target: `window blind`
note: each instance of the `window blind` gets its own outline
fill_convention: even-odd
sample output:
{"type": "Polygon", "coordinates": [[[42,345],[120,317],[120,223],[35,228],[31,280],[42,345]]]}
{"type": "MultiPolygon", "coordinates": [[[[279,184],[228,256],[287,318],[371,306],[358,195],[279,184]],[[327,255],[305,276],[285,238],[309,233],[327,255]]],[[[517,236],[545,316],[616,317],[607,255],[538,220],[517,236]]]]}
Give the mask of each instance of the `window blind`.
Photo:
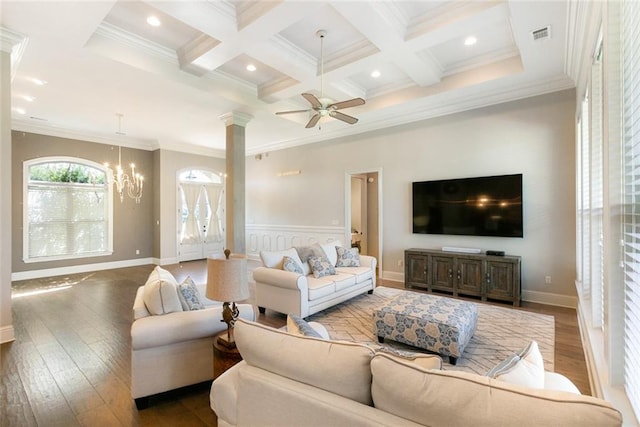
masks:
{"type": "Polygon", "coordinates": [[[28,184],[26,225],[27,237],[27,259],[32,261],[45,259],[102,254],[108,251],[109,231],[107,200],[108,193],[105,185],[69,183],[33,182],[28,184]]]}
{"type": "Polygon", "coordinates": [[[603,313],[603,279],[604,263],[603,220],[603,192],[604,188],[603,173],[603,113],[601,43],[597,49],[591,75],[590,121],[591,125],[590,152],[591,156],[590,173],[590,248],[591,258],[590,265],[592,326],[601,328],[604,324],[603,313]]]}
{"type": "Polygon", "coordinates": [[[640,20],[640,2],[627,1],[623,2],[622,24],[622,74],[623,78],[622,91],[624,162],[624,259],[625,282],[624,331],[624,375],[625,391],[637,418],[640,419],[640,58],[638,47],[640,40],[640,28],[637,24],[640,20]]]}
{"type": "Polygon", "coordinates": [[[590,297],[591,293],[591,263],[590,236],[591,222],[590,207],[591,203],[590,198],[590,142],[589,95],[587,94],[582,104],[582,117],[581,122],[582,126],[581,133],[581,167],[582,175],[580,180],[582,189],[581,196],[581,210],[580,214],[582,227],[581,233],[582,237],[582,246],[581,250],[582,258],[582,292],[585,297],[590,297]]]}

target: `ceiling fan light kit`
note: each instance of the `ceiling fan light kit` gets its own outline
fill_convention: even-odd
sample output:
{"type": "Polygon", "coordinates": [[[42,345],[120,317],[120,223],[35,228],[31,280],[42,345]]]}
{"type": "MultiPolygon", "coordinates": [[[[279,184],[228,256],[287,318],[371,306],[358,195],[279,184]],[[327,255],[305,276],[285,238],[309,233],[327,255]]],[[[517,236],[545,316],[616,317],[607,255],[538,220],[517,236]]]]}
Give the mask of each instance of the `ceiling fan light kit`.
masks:
{"type": "Polygon", "coordinates": [[[323,66],[324,62],[323,51],[323,42],[324,38],[327,34],[326,30],[320,30],[315,33],[320,39],[320,50],[321,54],[320,63],[321,70],[320,71],[320,98],[310,93],[303,93],[302,96],[311,104],[311,109],[284,111],[275,113],[279,115],[309,112],[314,112],[313,116],[309,120],[305,127],[312,128],[317,124],[320,118],[328,116],[342,121],[349,124],[354,124],[358,122],[357,118],[343,113],[337,110],[358,106],[365,104],[365,100],[361,98],[354,98],[349,100],[338,102],[334,102],[330,99],[323,96],[323,77],[324,73],[323,66]]]}

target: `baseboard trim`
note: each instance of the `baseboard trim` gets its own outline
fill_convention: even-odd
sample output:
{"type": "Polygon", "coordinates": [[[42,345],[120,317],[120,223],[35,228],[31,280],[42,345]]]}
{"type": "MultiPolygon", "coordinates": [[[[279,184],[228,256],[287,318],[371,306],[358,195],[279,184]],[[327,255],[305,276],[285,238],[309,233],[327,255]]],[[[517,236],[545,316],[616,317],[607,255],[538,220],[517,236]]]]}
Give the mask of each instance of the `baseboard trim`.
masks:
{"type": "Polygon", "coordinates": [[[405,274],[396,272],[390,271],[383,271],[382,274],[382,279],[397,282],[404,282],[404,275],[405,274]]]}
{"type": "Polygon", "coordinates": [[[12,325],[8,325],[10,326],[5,326],[0,328],[0,344],[2,344],[10,342],[15,341],[15,333],[14,329],[12,325]]]}
{"type": "Polygon", "coordinates": [[[521,299],[524,301],[543,304],[547,305],[571,308],[577,308],[577,297],[543,292],[526,290],[522,290],[521,299]]]}
{"type": "Polygon", "coordinates": [[[28,271],[12,273],[11,278],[12,281],[36,279],[40,278],[80,273],[103,270],[107,270],[152,264],[155,264],[155,258],[142,258],[137,259],[100,263],[96,263],[54,268],[28,271]]]}

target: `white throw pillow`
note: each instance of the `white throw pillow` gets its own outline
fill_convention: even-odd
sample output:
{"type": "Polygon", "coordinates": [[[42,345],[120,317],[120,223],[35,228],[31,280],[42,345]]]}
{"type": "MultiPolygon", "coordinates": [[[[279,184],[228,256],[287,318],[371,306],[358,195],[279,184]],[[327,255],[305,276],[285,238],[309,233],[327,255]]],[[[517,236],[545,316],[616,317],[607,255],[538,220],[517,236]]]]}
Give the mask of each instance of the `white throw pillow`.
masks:
{"type": "Polygon", "coordinates": [[[149,276],[147,281],[144,286],[143,299],[148,310],[153,315],[160,315],[175,312],[179,312],[183,311],[178,295],[177,286],[177,282],[171,273],[158,266],[156,266],[149,276]]]}
{"type": "Polygon", "coordinates": [[[538,346],[537,342],[531,341],[527,346],[520,351],[499,364],[488,372],[486,376],[502,381],[538,389],[543,389],[545,385],[544,362],[538,346]]]}
{"type": "Polygon", "coordinates": [[[280,251],[261,251],[260,254],[261,259],[265,267],[278,269],[283,270],[283,265],[284,257],[287,256],[291,258],[297,262],[302,267],[303,263],[300,259],[297,252],[294,248],[291,248],[286,250],[280,251]]]}
{"type": "Polygon", "coordinates": [[[340,241],[334,241],[320,245],[327,257],[330,263],[334,266],[336,266],[338,258],[337,247],[342,246],[340,241]]]}

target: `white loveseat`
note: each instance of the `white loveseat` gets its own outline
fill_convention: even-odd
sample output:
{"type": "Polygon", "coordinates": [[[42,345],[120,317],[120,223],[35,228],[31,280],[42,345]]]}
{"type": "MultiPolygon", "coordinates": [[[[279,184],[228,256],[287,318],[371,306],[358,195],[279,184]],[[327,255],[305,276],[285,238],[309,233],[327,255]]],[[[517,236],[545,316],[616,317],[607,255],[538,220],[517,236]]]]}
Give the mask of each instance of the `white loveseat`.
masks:
{"type": "MultiPolygon", "coordinates": [[[[404,426],[459,427],[530,426],[597,427],[620,426],[622,422],[621,414],[606,401],[562,389],[571,382],[560,374],[545,372],[545,389],[534,389],[464,372],[440,370],[441,360],[436,356],[421,355],[413,361],[374,351],[365,345],[295,335],[252,322],[238,321],[235,330],[236,343],[244,360],[213,381],[210,396],[211,407],[218,416],[218,426],[404,426]]],[[[575,386],[566,388],[575,391],[575,386]]]]}
{"type": "MultiPolygon", "coordinates": [[[[157,266],[146,285],[138,288],[133,307],[133,322],[131,326],[131,393],[139,410],[148,405],[149,396],[170,390],[211,380],[213,379],[213,336],[226,329],[226,323],[222,322],[222,303],[207,299],[205,295],[205,284],[195,284],[198,291],[197,297],[204,308],[193,310],[184,310],[181,305],[166,310],[176,310],[163,314],[152,314],[145,302],[145,290],[154,274],[160,271],[163,280],[171,281],[172,275],[166,271],[157,266]]],[[[254,306],[248,304],[238,304],[241,319],[255,320],[254,306]]],[[[168,291],[167,286],[163,286],[163,291],[166,298],[168,291]]],[[[164,299],[165,307],[169,306],[164,299]]]]}
{"type": "Polygon", "coordinates": [[[338,241],[317,245],[309,247],[322,252],[335,269],[335,274],[316,278],[307,262],[301,260],[295,247],[280,251],[264,251],[260,253],[263,265],[252,272],[256,285],[256,303],[262,313],[267,308],[285,314],[293,313],[303,318],[318,312],[366,292],[372,293],[376,283],[376,258],[364,255],[358,255],[358,266],[342,267],[338,261],[338,248],[344,249],[338,241]],[[285,256],[294,259],[303,270],[299,273],[283,270],[283,263],[285,256]]]}

